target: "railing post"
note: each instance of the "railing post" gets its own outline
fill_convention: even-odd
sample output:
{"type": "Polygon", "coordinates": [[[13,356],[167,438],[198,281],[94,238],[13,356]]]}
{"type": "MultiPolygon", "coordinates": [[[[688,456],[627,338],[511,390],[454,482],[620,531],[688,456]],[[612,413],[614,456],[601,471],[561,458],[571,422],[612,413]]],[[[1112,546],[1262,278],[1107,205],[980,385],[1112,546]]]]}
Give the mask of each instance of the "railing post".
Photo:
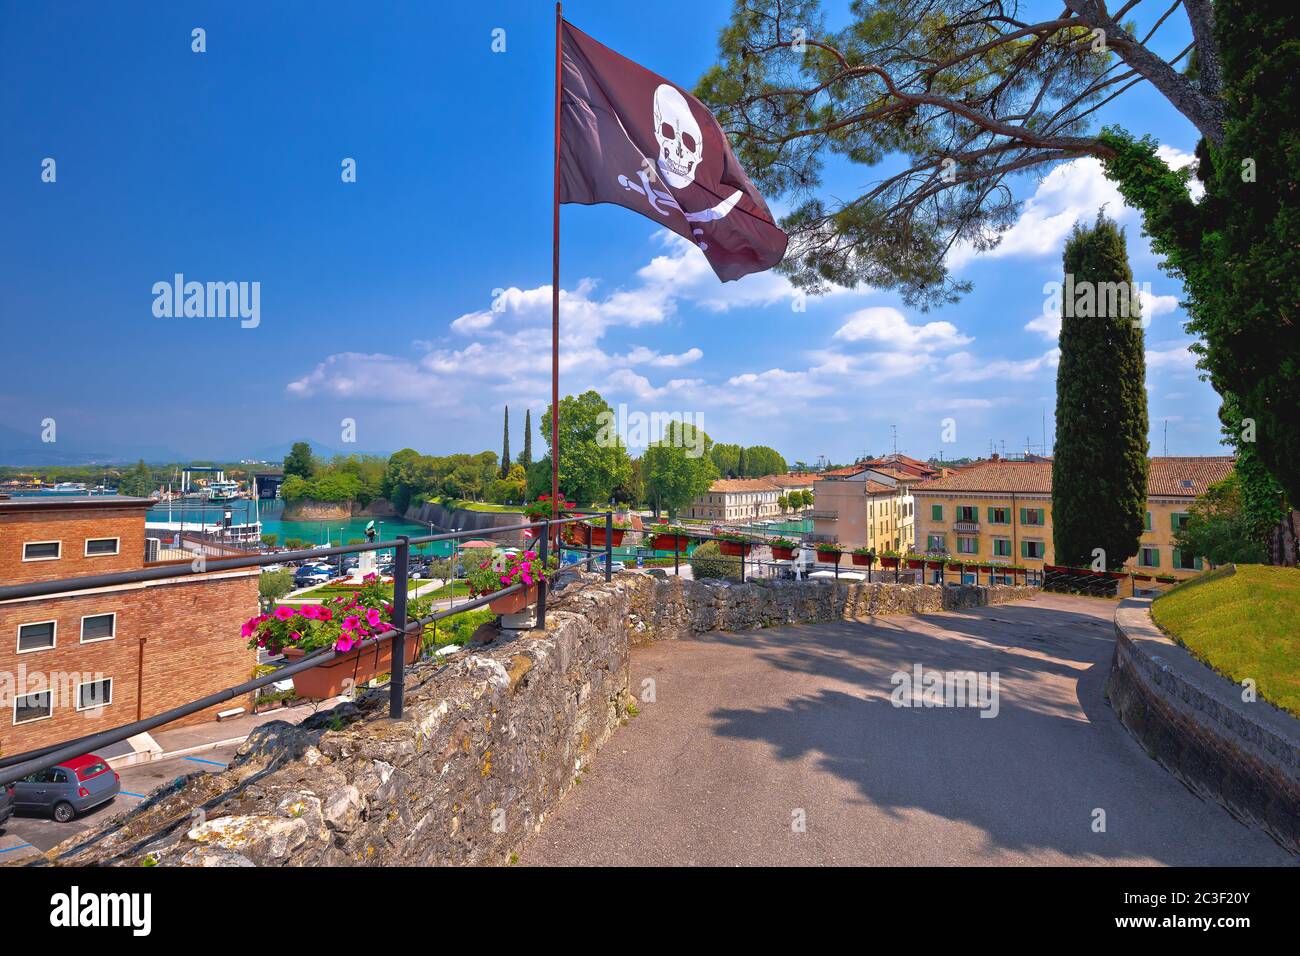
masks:
{"type": "Polygon", "coordinates": [[[605,581],[608,582],[612,580],[612,533],[613,529],[612,522],[612,511],[605,512],[605,581]]]}
{"type": "Polygon", "coordinates": [[[405,655],[407,616],[409,564],[409,538],[405,535],[399,535],[394,564],[394,592],[392,624],[396,631],[391,641],[392,662],[390,674],[390,718],[399,719],[403,716],[405,655]]]}
{"type": "MultiPolygon", "coordinates": [[[[538,587],[537,626],[545,631],[545,621],[549,580],[544,576],[538,587]]],[[[543,526],[541,536],[541,544],[539,553],[544,575],[549,575],[548,559],[549,549],[550,521],[543,518],[543,526]]]]}

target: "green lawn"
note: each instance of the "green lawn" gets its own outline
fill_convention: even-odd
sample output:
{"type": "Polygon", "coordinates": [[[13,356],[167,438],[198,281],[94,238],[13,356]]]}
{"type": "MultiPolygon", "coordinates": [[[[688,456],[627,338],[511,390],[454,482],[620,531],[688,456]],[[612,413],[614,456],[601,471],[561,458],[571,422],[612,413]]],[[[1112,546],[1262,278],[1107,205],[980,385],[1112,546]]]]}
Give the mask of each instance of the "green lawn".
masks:
{"type": "Polygon", "coordinates": [[[441,498],[434,501],[446,508],[485,512],[506,512],[521,513],[521,506],[496,504],[462,499],[441,498]]]}
{"type": "MultiPolygon", "coordinates": [[[[357,588],[351,585],[323,585],[310,591],[295,596],[292,600],[325,600],[340,595],[353,593],[357,588]]],[[[429,582],[423,579],[411,578],[408,584],[408,592],[429,582]]],[[[393,595],[393,586],[386,583],[381,586],[384,596],[391,599],[393,595]]]]}
{"type": "Polygon", "coordinates": [[[453,597],[469,596],[469,590],[468,585],[462,581],[454,582],[456,583],[444,585],[431,592],[425,592],[419,596],[423,599],[428,598],[439,600],[453,597]]]}
{"type": "Polygon", "coordinates": [[[1159,627],[1196,657],[1235,682],[1248,678],[1254,679],[1260,697],[1300,718],[1300,583],[1300,569],[1254,565],[1219,568],[1177,586],[1152,602],[1152,616],[1159,627]]]}

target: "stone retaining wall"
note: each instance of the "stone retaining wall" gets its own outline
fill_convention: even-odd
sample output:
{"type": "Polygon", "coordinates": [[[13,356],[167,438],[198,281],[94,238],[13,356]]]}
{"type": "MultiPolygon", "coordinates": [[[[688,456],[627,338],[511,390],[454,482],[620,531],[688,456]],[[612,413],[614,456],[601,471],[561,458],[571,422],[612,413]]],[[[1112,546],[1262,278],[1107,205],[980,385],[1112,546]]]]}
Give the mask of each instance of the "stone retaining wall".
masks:
{"type": "Polygon", "coordinates": [[[1195,793],[1218,802],[1243,823],[1263,829],[1290,852],[1300,854],[1300,721],[1263,701],[1243,702],[1242,688],[1208,668],[1163,634],[1151,621],[1148,599],[1126,599],[1116,608],[1116,648],[1107,685],[1108,698],[1120,719],[1145,750],[1195,793]]]}
{"type": "Polygon", "coordinates": [[[607,585],[596,575],[584,575],[553,595],[546,631],[504,632],[489,645],[472,646],[443,661],[421,661],[409,671],[404,719],[388,720],[386,688],[293,725],[276,722],[257,729],[225,772],[187,777],[94,833],[73,838],[49,855],[64,864],[157,865],[425,865],[505,863],[579,776],[589,758],[627,716],[630,646],[718,630],[835,620],[874,613],[917,613],[1025,598],[1033,589],[918,586],[817,581],[743,585],[686,581],[627,571],[607,585]]]}

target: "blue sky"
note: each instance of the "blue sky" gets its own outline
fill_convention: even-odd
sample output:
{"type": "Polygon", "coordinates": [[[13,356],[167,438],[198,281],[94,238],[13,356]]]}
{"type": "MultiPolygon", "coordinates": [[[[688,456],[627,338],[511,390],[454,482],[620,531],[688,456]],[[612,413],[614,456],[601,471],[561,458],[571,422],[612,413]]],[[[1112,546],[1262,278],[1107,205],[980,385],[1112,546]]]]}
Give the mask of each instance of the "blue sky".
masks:
{"type": "MultiPolygon", "coordinates": [[[[259,455],[301,436],[338,450],[389,451],[406,446],[437,453],[499,449],[501,405],[510,404],[516,451],[525,406],[538,418],[548,399],[553,8],[549,3],[217,4],[4,4],[0,17],[0,323],[10,356],[0,394],[0,449],[38,441],[42,419],[54,418],[61,450],[101,454],[235,458],[259,455]],[[155,318],[151,287],[179,272],[194,280],[261,282],[261,324],[243,329],[236,319],[155,318]],[[43,158],[57,160],[57,182],[40,182],[43,158]],[[206,29],[207,52],[191,52],[192,28],[206,29]],[[340,162],[356,159],[357,182],[341,182],[340,162]],[[356,445],[342,442],[342,419],[356,420],[356,445]],[[506,53],[490,50],[495,28],[505,30],[506,53]]],[[[1026,213],[996,253],[957,259],[976,289],[958,304],[922,314],[885,292],[839,292],[794,311],[789,285],[770,273],[719,285],[697,251],[625,208],[563,207],[564,394],[592,387],[631,410],[699,413],[714,440],[776,446],[791,461],[889,451],[896,424],[899,450],[919,457],[987,454],[991,440],[1012,453],[1052,431],[1055,332],[1042,317],[1043,283],[1060,277],[1061,240],[1076,217],[1090,219],[1102,203],[1126,225],[1135,279],[1151,283],[1148,380],[1153,450],[1181,454],[1218,454],[1217,399],[1187,354],[1178,284],[1158,270],[1136,219],[1088,160],[1016,183],[1026,213]],[[957,442],[941,443],[942,419],[956,419],[957,442]]],[[[712,61],[729,2],[664,0],[649,18],[630,5],[570,0],[565,16],[600,41],[689,89],[712,61]]],[[[1155,135],[1177,162],[1195,147],[1194,130],[1153,91],[1139,86],[1102,112],[1101,120],[1155,135]]],[[[1155,48],[1166,55],[1187,43],[1185,20],[1172,16],[1155,48]]],[[[872,170],[832,168],[830,188],[861,188],[872,170]]]]}

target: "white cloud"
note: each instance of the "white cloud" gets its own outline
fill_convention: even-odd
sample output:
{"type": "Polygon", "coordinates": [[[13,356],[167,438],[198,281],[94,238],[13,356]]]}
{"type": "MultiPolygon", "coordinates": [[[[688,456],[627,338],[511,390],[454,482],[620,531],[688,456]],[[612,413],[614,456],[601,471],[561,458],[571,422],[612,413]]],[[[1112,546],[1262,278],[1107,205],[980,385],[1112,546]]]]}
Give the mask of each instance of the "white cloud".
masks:
{"type": "Polygon", "coordinates": [[[834,334],[835,338],[851,342],[866,340],[901,350],[910,350],[932,348],[953,348],[968,344],[973,340],[959,333],[955,325],[946,321],[934,321],[919,325],[911,325],[899,310],[889,307],[868,307],[850,315],[834,334]]]}
{"type": "Polygon", "coordinates": [[[1187,344],[1161,348],[1148,348],[1145,355],[1147,370],[1190,370],[1195,368],[1197,358],[1189,349],[1187,344]]]}

